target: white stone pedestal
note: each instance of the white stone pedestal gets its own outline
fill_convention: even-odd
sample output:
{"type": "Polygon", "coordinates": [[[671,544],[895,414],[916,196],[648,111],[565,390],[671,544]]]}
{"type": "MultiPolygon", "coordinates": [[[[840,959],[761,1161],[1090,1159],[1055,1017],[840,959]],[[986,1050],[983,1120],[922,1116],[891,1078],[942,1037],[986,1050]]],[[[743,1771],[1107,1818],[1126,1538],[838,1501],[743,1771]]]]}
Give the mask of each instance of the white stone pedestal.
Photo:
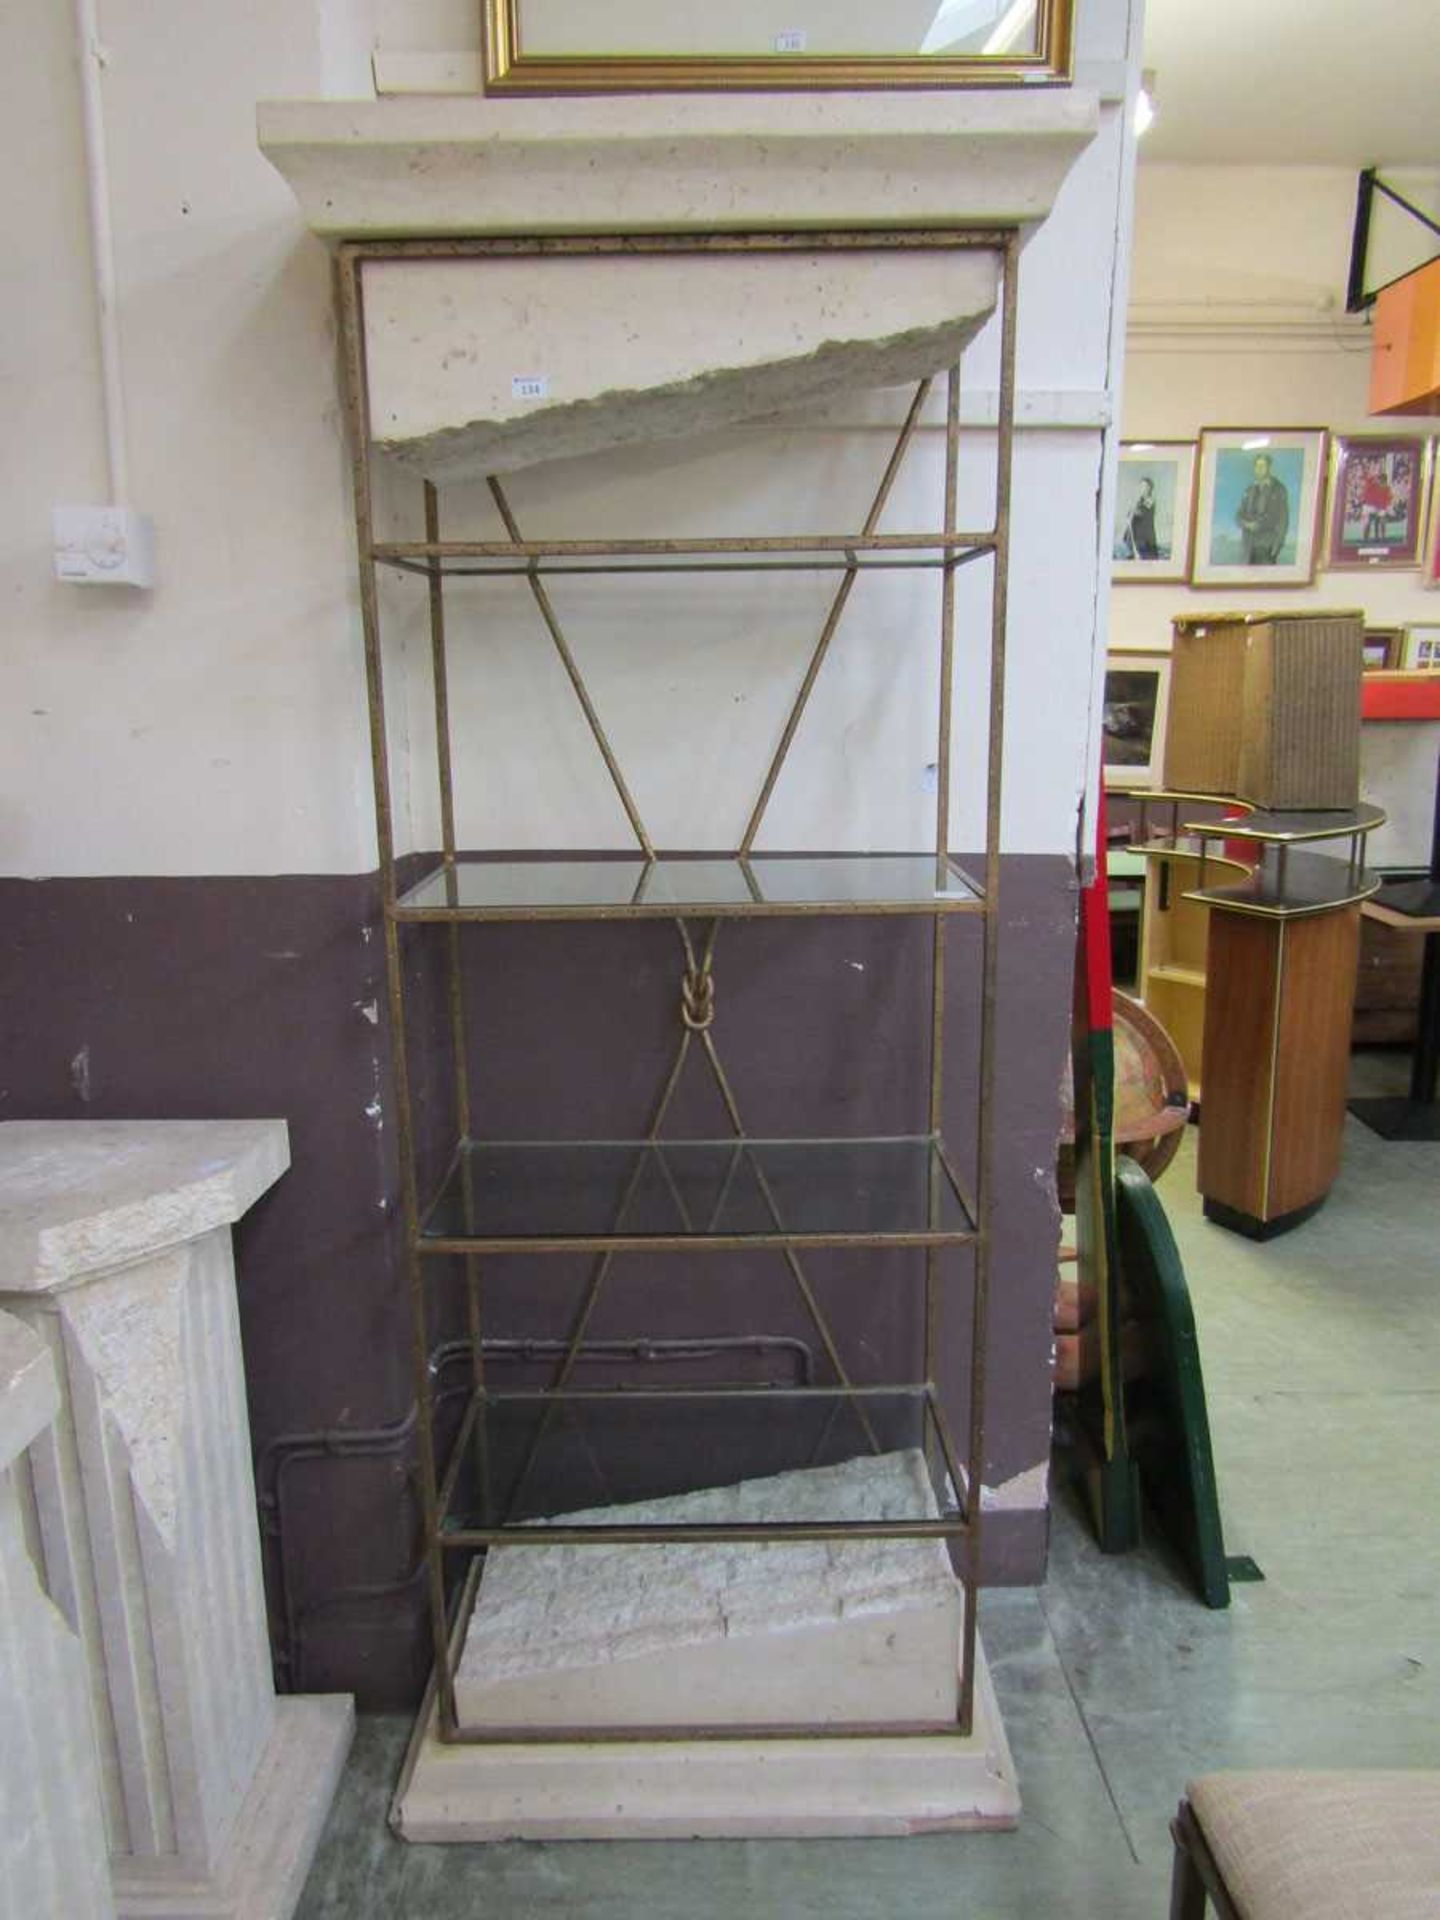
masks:
{"type": "MultiPolygon", "coordinates": [[[[509,1546],[491,1551],[466,1626],[455,1686],[462,1730],[489,1733],[488,1744],[440,1742],[433,1699],[427,1699],[391,1814],[396,1831],[413,1841],[877,1834],[1014,1824],[1020,1809],[1013,1768],[981,1656],[973,1733],[955,1734],[962,1595],[940,1541],[857,1539],[813,1543],[509,1546]],[[762,1737],[762,1729],[815,1728],[804,1736],[762,1737]]],[[[628,1522],[727,1524],[934,1517],[937,1509],[922,1455],[902,1452],[563,1519],[570,1525],[628,1522]]]]}
{"type": "Polygon", "coordinates": [[[41,1586],[27,1533],[28,1513],[17,1468],[27,1447],[50,1426],[60,1406],[53,1365],[37,1337],[9,1316],[0,1313],[0,1700],[3,1704],[3,1734],[0,1738],[0,1911],[16,1920],[53,1915],[69,1920],[111,1920],[114,1913],[96,1766],[87,1703],[84,1659],[78,1641],[41,1586]]]}
{"type": "Polygon", "coordinates": [[[968,1738],[951,1735],[600,1743],[442,1744],[436,1732],[433,1696],[428,1696],[393,1804],[390,1825],[412,1843],[529,1840],[839,1837],[1014,1828],[1020,1813],[1019,1789],[983,1654],[977,1647],[976,1725],[968,1738]]]}
{"type": "Polygon", "coordinates": [[[29,1449],[24,1476],[51,1594],[82,1640],[117,1908],[120,1915],[173,1920],[279,1920],[293,1912],[352,1734],[354,1709],[348,1696],[276,1701],[267,1642],[230,1227],[289,1165],[283,1121],[15,1123],[0,1125],[0,1306],[28,1324],[49,1350],[60,1385],[60,1417],[29,1449]]]}

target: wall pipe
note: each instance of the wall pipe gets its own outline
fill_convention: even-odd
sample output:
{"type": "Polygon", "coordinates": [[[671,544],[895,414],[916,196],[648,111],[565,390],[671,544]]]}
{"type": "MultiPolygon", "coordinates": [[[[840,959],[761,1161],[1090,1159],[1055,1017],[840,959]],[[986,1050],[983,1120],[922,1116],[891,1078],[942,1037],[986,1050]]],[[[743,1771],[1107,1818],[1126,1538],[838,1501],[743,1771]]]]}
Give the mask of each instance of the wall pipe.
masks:
{"type": "Polygon", "coordinates": [[[128,505],[129,487],[126,423],[101,76],[108,62],[100,37],[95,0],[75,0],[75,19],[78,44],[87,189],[105,426],[109,505],[128,505]]]}

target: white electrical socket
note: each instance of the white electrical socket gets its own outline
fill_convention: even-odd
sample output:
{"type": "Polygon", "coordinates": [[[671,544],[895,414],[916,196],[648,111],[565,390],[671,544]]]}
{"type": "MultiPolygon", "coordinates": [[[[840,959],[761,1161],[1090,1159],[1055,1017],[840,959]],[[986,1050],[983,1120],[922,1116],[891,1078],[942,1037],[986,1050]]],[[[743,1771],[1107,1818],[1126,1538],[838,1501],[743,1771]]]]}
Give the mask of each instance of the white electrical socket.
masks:
{"type": "Polygon", "coordinates": [[[55,579],[78,584],[120,584],[148,589],[155,581],[155,546],[153,521],[146,514],[116,506],[56,506],[52,510],[55,579]]]}

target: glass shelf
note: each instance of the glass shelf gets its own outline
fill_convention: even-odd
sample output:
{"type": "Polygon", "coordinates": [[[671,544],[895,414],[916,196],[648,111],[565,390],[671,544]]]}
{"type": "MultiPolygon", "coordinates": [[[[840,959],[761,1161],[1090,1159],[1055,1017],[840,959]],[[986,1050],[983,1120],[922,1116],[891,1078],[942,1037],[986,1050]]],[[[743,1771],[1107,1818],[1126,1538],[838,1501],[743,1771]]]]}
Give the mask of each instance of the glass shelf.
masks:
{"type": "Polygon", "coordinates": [[[513,859],[461,856],[451,870],[439,866],[404,894],[391,911],[401,921],[504,920],[673,917],[678,913],[722,917],[836,913],[926,913],[982,910],[984,893],[952,860],[939,861],[933,853],[879,854],[824,853],[657,857],[653,861],[637,855],[513,859]]]}
{"type": "Polygon", "coordinates": [[[941,1144],[929,1135],[871,1139],[685,1140],[605,1142],[463,1142],[421,1227],[421,1251],[656,1250],[810,1246],[960,1245],[975,1238],[974,1220],[952,1177],[941,1144]]]}
{"type": "Polygon", "coordinates": [[[1212,906],[1274,918],[1290,918],[1356,904],[1376,893],[1381,885],[1379,876],[1333,856],[1282,849],[1284,860],[1269,858],[1242,882],[1188,890],[1183,897],[1212,906]]]}
{"type": "Polygon", "coordinates": [[[949,534],[941,532],[652,539],[496,541],[466,540],[377,542],[372,551],[377,563],[429,578],[433,568],[444,576],[532,576],[660,573],[797,571],[812,572],[918,568],[932,570],[967,563],[994,551],[995,534],[989,530],[949,534]]]}
{"type": "Polygon", "coordinates": [[[662,1386],[617,1390],[475,1394],[452,1435],[441,1522],[445,1545],[475,1547],[506,1539],[536,1550],[566,1538],[582,1544],[650,1541],[678,1546],[719,1540],[956,1537],[965,1532],[965,1516],[955,1508],[945,1454],[954,1440],[932,1390],[924,1384],[831,1385],[798,1388],[753,1386],[671,1391],[662,1386]],[[878,1453],[883,1467],[862,1508],[846,1489],[847,1468],[878,1453]],[[615,1506],[688,1497],[683,1511],[614,1513],[615,1506]],[[771,1476],[792,1474],[809,1469],[783,1500],[764,1504],[771,1476]],[[696,1486],[711,1462],[724,1462],[725,1484],[696,1486]],[[929,1467],[923,1451],[932,1422],[942,1438],[929,1467]],[[480,1421],[485,1423],[483,1455],[474,1450],[480,1421]],[[739,1482],[763,1483],[743,1497],[739,1482]]]}

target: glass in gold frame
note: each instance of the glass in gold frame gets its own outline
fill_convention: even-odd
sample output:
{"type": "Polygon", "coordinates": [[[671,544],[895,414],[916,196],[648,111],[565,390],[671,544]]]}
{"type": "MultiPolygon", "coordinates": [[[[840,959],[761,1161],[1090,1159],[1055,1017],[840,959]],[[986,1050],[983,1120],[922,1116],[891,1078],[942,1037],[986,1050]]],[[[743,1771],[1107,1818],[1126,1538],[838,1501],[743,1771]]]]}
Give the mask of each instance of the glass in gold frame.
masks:
{"type": "Polygon", "coordinates": [[[629,0],[623,8],[608,4],[575,5],[575,0],[483,0],[486,92],[500,94],[941,88],[1069,81],[1072,61],[1073,0],[896,0],[884,9],[862,0],[812,0],[732,0],[722,9],[675,9],[672,0],[629,0]]]}

